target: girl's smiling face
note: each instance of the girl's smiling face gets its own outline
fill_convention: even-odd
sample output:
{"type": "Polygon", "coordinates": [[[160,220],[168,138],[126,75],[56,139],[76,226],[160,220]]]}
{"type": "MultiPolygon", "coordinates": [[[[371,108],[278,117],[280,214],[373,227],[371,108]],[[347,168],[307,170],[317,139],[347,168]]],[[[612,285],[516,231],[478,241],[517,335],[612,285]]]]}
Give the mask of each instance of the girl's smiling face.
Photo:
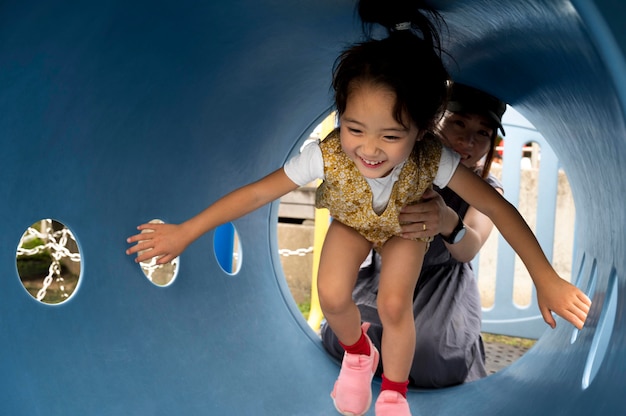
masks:
{"type": "Polygon", "coordinates": [[[446,111],[445,116],[439,124],[439,131],[443,143],[461,156],[461,163],[467,167],[474,168],[478,163],[487,153],[491,147],[493,137],[496,133],[492,122],[486,117],[478,114],[470,113],[457,113],[446,111]]]}
{"type": "MultiPolygon", "coordinates": [[[[416,142],[421,135],[413,122],[405,122],[406,127],[395,119],[393,111],[396,103],[396,94],[383,87],[365,83],[354,87],[348,97],[344,113],[340,117],[340,139],[343,150],[355,164],[364,177],[373,179],[387,176],[393,168],[407,160],[416,142]]],[[[408,115],[403,118],[408,121],[408,115]]]]}

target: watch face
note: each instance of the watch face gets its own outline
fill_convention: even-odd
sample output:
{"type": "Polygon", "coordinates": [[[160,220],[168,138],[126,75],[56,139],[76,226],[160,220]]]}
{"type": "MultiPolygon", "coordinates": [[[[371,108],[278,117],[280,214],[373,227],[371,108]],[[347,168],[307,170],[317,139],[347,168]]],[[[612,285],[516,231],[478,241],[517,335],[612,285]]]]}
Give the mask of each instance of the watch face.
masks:
{"type": "Polygon", "coordinates": [[[464,226],[463,228],[461,228],[455,236],[454,239],[453,243],[455,244],[459,242],[464,236],[466,232],[466,230],[464,226]]]}

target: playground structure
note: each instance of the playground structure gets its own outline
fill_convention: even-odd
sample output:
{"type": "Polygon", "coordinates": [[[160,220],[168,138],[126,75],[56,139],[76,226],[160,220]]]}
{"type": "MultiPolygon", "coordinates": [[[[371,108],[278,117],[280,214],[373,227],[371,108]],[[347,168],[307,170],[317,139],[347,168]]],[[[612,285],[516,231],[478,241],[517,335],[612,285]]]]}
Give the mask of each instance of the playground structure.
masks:
{"type": "MultiPolygon", "coordinates": [[[[242,267],[235,276],[223,272],[215,259],[211,232],[193,244],[180,259],[177,279],[162,288],[150,283],[139,266],[124,254],[126,238],[138,224],[158,217],[167,222],[181,222],[227,192],[280,166],[330,109],[329,78],[334,58],[346,43],[359,39],[360,27],[353,14],[353,1],[327,1],[149,2],[142,0],[95,2],[9,0],[0,5],[0,118],[3,230],[0,247],[0,326],[2,337],[0,413],[13,415],[124,414],[157,415],[302,415],[335,414],[328,395],[338,371],[294,305],[280,271],[276,242],[276,203],[234,222],[241,243],[242,267]],[[32,223],[52,217],[70,228],[82,253],[79,286],[66,303],[44,305],[25,293],[16,272],[15,259],[19,238],[32,223]]],[[[623,23],[626,6],[619,0],[509,0],[500,2],[431,0],[447,19],[451,72],[456,80],[481,88],[512,104],[544,135],[566,169],[576,203],[577,219],[575,281],[594,301],[585,329],[579,332],[559,318],[556,330],[546,332],[531,351],[509,368],[483,380],[437,391],[410,391],[409,399],[416,414],[558,415],[625,414],[623,387],[626,376],[626,242],[625,179],[621,165],[626,155],[626,33],[623,23]]]]}

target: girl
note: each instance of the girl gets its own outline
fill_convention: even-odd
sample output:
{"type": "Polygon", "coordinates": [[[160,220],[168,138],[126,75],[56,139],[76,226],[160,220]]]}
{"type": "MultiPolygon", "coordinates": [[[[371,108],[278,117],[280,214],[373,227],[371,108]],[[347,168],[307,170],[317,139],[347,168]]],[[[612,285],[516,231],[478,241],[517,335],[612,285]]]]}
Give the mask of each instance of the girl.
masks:
{"type": "MultiPolygon", "coordinates": [[[[481,330],[481,304],[476,279],[469,261],[475,256],[490,234],[493,224],[490,219],[469,205],[448,188],[426,191],[421,202],[403,208],[399,217],[405,238],[435,237],[426,254],[413,299],[414,325],[417,334],[413,360],[409,375],[410,385],[422,388],[439,388],[459,384],[486,376],[481,330]]],[[[450,96],[445,114],[437,126],[437,133],[443,143],[461,155],[461,163],[473,171],[501,193],[502,185],[489,171],[495,151],[499,128],[504,135],[500,120],[506,109],[505,103],[492,96],[466,85],[455,83],[450,88],[450,96]]],[[[375,254],[371,262],[360,270],[353,297],[363,320],[372,323],[367,334],[379,350],[383,333],[376,302],[380,276],[380,256],[375,254]]],[[[325,323],[321,329],[323,345],[331,355],[341,360],[344,352],[331,328],[325,323]]],[[[377,375],[382,370],[379,364],[377,375]]]]}
{"type": "Polygon", "coordinates": [[[418,201],[422,193],[433,183],[440,187],[448,186],[469,203],[489,216],[525,263],[538,285],[560,285],[564,294],[557,299],[539,299],[540,304],[582,327],[590,304],[586,296],[559,277],[546,259],[532,233],[516,210],[497,192],[459,162],[459,156],[426,136],[445,100],[447,75],[433,42],[436,36],[428,20],[418,12],[402,7],[399,14],[386,4],[374,10],[369,3],[361,2],[361,16],[372,16],[389,29],[389,36],[381,40],[370,40],[347,49],[339,58],[333,74],[333,85],[340,127],[321,143],[311,145],[281,168],[262,179],[232,192],[182,224],[145,224],[137,227],[154,231],[129,237],[127,241],[136,244],[127,250],[127,254],[139,253],[136,262],[159,256],[158,264],[171,261],[199,236],[221,224],[238,218],[316,178],[324,178],[317,195],[317,206],[329,208],[333,217],[321,254],[318,279],[319,298],[324,315],[346,350],[341,370],[331,394],[338,411],[345,415],[363,415],[371,404],[371,382],[379,355],[362,328],[359,312],[351,296],[359,267],[373,245],[384,258],[378,297],[378,307],[385,331],[382,342],[384,370],[382,390],[376,402],[376,415],[411,415],[405,396],[415,340],[412,312],[412,296],[429,238],[414,240],[401,238],[397,215],[402,206],[418,201]],[[423,37],[415,35],[413,28],[419,29],[423,37]]]}

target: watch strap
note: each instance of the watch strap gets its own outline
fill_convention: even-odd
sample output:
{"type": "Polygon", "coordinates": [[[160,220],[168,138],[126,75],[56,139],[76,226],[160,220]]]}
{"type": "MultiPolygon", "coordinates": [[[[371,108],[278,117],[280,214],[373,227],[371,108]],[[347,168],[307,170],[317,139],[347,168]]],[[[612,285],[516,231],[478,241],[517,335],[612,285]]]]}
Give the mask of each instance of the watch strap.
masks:
{"type": "Polygon", "coordinates": [[[465,228],[465,226],[461,217],[457,212],[458,220],[458,221],[455,227],[448,237],[442,235],[443,240],[448,243],[450,244],[454,244],[459,241],[455,241],[457,236],[461,230],[465,228]]]}

